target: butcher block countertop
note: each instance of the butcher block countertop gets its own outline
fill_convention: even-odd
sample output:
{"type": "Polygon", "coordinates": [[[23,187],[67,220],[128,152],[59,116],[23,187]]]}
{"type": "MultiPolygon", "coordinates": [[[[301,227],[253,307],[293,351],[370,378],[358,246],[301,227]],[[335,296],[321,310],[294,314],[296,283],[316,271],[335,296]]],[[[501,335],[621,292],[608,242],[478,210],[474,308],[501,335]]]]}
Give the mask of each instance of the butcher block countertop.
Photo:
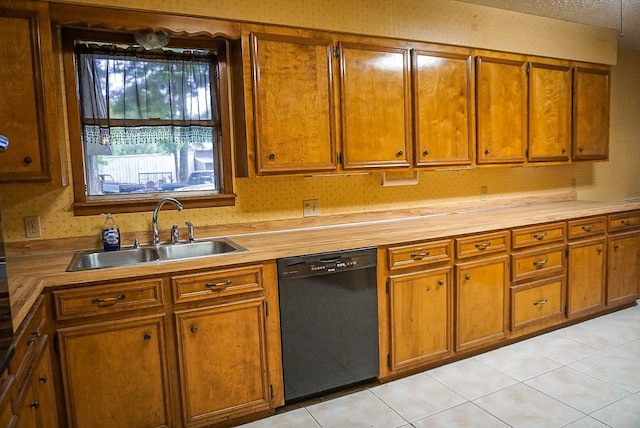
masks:
{"type": "Polygon", "coordinates": [[[504,229],[640,209],[640,199],[612,202],[578,201],[560,197],[553,202],[541,203],[537,201],[520,200],[518,205],[504,200],[493,203],[449,205],[445,208],[416,209],[384,214],[367,213],[359,215],[323,217],[277,222],[261,227],[249,226],[221,229],[225,235],[205,235],[202,230],[196,229],[196,238],[227,237],[249,251],[183,260],[152,262],[123,267],[72,272],[65,271],[75,251],[33,253],[17,256],[7,256],[14,330],[18,326],[41,291],[47,287],[61,287],[101,281],[126,280],[141,276],[160,275],[195,269],[210,269],[233,265],[259,262],[292,256],[372,246],[382,246],[504,229]]]}

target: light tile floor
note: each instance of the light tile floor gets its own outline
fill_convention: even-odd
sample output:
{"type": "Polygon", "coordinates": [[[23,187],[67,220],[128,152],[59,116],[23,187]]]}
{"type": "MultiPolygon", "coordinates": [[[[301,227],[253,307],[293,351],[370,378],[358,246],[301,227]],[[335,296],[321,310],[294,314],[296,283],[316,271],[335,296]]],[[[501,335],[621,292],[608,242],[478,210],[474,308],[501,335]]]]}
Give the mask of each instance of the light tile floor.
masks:
{"type": "Polygon", "coordinates": [[[411,376],[329,400],[316,403],[244,425],[243,428],[349,428],[365,427],[388,428],[486,427],[585,428],[640,428],[640,305],[630,308],[411,376]]]}

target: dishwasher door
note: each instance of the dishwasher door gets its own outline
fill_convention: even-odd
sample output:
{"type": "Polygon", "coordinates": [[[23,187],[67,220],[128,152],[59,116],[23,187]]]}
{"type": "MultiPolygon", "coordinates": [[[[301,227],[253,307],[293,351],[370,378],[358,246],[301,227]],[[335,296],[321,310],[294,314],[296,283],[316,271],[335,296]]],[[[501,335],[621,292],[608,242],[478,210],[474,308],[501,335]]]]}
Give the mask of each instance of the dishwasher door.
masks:
{"type": "Polygon", "coordinates": [[[278,260],[279,291],[285,403],[290,403],[374,379],[379,375],[377,289],[376,284],[376,248],[369,248],[282,259],[278,260]]]}

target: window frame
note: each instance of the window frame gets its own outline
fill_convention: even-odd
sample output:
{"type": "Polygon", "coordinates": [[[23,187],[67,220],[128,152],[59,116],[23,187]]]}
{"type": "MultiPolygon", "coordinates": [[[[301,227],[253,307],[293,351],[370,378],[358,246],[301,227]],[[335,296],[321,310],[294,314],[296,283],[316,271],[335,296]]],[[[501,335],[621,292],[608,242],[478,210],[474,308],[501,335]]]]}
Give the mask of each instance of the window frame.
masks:
{"type": "Polygon", "coordinates": [[[77,68],[74,46],[76,40],[134,44],[133,31],[113,31],[68,27],[62,26],[61,31],[61,42],[64,85],[66,92],[67,115],[71,162],[71,170],[74,198],[73,209],[76,216],[101,214],[105,212],[118,213],[129,213],[153,210],[161,197],[177,197],[185,208],[193,208],[227,206],[235,205],[236,195],[233,188],[233,177],[230,104],[231,100],[230,87],[230,67],[229,40],[205,36],[193,37],[172,35],[168,47],[216,50],[218,58],[220,119],[222,138],[218,153],[219,164],[222,170],[219,176],[221,181],[219,193],[197,192],[164,192],[92,196],[87,195],[84,151],[81,128],[81,109],[78,95],[77,68]]]}

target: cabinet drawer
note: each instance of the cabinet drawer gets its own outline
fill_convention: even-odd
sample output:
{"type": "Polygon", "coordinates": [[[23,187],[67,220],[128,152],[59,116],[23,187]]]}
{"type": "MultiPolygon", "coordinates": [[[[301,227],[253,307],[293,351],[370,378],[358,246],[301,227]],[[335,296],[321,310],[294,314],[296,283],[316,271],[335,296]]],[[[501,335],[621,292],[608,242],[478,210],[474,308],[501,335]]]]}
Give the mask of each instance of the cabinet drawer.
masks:
{"type": "Polygon", "coordinates": [[[565,244],[555,246],[520,252],[512,254],[512,281],[516,282],[522,280],[546,275],[554,273],[559,274],[563,272],[565,268],[565,244]]]}
{"type": "Polygon", "coordinates": [[[556,318],[560,320],[564,318],[564,276],[556,277],[511,287],[511,316],[512,330],[516,330],[527,326],[528,325],[556,318]]]}
{"type": "Polygon", "coordinates": [[[403,246],[388,248],[389,270],[395,270],[412,266],[417,266],[451,261],[452,257],[452,241],[449,239],[440,241],[426,242],[403,246]]]}
{"type": "Polygon", "coordinates": [[[262,266],[251,266],[243,268],[228,269],[204,273],[172,276],[171,280],[174,303],[180,303],[194,301],[211,299],[226,296],[263,290],[262,279],[262,266]]]}
{"type": "Polygon", "coordinates": [[[633,229],[640,227],[640,211],[633,212],[629,212],[618,214],[610,215],[608,218],[608,228],[609,232],[633,229]]]}
{"type": "Polygon", "coordinates": [[[457,258],[467,258],[487,254],[491,254],[507,252],[509,248],[509,232],[505,231],[503,232],[491,233],[461,238],[456,238],[456,252],[457,258]]]}
{"type": "Polygon", "coordinates": [[[512,232],[512,249],[524,248],[537,245],[556,242],[564,240],[566,235],[566,223],[556,223],[552,224],[514,229],[512,232]]]}
{"type": "Polygon", "coordinates": [[[44,336],[43,331],[46,321],[46,311],[43,303],[44,297],[40,296],[37,300],[26,319],[23,322],[16,336],[15,344],[15,352],[9,364],[9,370],[17,379],[21,378],[29,363],[27,356],[32,350],[36,348],[36,344],[40,342],[44,336]]]}
{"type": "Polygon", "coordinates": [[[148,308],[162,307],[164,303],[162,288],[162,282],[160,278],[97,286],[91,286],[53,292],[56,316],[57,320],[62,320],[120,312],[148,308]]]}
{"type": "Polygon", "coordinates": [[[602,234],[606,231],[606,219],[603,215],[599,217],[595,217],[577,220],[572,220],[568,222],[568,235],[569,239],[579,238],[602,234]]]}

